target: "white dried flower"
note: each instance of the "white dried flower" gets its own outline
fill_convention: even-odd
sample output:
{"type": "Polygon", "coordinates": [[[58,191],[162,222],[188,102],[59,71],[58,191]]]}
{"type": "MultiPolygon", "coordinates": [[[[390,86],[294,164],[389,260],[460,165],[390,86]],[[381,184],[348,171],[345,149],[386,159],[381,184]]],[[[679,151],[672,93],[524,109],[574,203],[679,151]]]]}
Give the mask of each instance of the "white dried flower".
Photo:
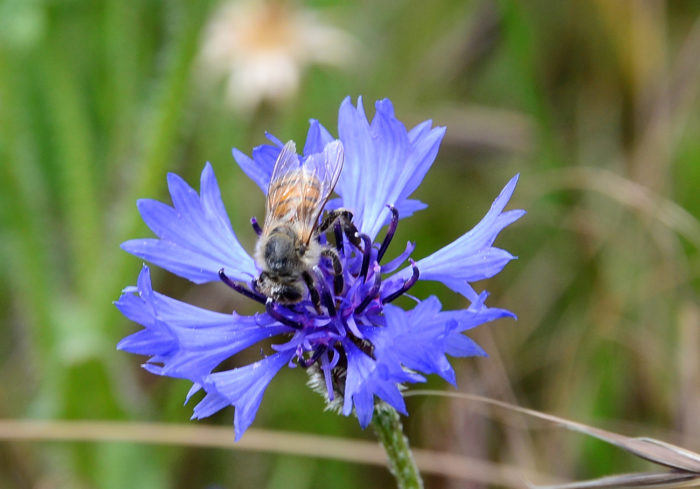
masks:
{"type": "Polygon", "coordinates": [[[207,26],[200,56],[202,72],[210,78],[226,77],[226,97],[237,109],[247,112],[254,110],[263,100],[278,103],[297,93],[303,71],[310,63],[323,63],[342,67],[347,65],[352,56],[356,41],[344,31],[322,22],[313,11],[294,7],[285,2],[265,1],[245,1],[224,4],[216,11],[207,26]]]}

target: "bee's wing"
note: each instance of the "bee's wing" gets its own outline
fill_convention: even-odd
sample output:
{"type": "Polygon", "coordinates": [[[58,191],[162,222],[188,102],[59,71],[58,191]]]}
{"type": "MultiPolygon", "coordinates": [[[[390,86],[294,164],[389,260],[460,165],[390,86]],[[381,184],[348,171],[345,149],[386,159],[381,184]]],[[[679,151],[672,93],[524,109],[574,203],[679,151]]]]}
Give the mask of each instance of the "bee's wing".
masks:
{"type": "Polygon", "coordinates": [[[338,180],[343,166],[344,154],[342,143],[338,140],[326,145],[323,152],[312,155],[303,164],[302,192],[304,204],[298,207],[298,216],[302,229],[302,242],[307,244],[319,222],[319,217],[338,180]]]}
{"type": "Polygon", "coordinates": [[[296,146],[293,141],[289,141],[283,147],[275,163],[268,188],[266,203],[266,217],[264,227],[267,232],[272,222],[287,222],[294,219],[293,204],[295,190],[300,183],[301,166],[296,151],[296,146]]]}
{"type": "Polygon", "coordinates": [[[297,156],[294,142],[290,141],[283,148],[274,166],[268,191],[267,202],[267,213],[264,227],[266,232],[275,223],[291,223],[298,227],[302,243],[308,243],[318,223],[318,219],[338,180],[343,163],[343,149],[340,141],[328,144],[323,153],[312,155],[301,165],[297,156]]]}

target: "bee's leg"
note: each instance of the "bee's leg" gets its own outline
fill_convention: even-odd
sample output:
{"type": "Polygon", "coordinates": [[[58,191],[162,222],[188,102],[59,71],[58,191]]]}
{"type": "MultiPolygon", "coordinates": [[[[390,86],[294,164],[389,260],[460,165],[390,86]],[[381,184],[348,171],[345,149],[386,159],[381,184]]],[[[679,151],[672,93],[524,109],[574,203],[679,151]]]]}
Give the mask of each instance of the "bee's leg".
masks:
{"type": "Polygon", "coordinates": [[[315,286],[314,280],[310,273],[305,270],[302,274],[303,279],[309,291],[311,300],[317,313],[321,314],[321,300],[318,291],[315,286]]]}
{"type": "Polygon", "coordinates": [[[318,228],[318,233],[324,233],[337,221],[341,223],[343,230],[351,243],[359,249],[362,241],[359,233],[352,221],[353,215],[351,211],[342,208],[327,212],[320,224],[318,228]]]}
{"type": "Polygon", "coordinates": [[[352,221],[353,213],[346,209],[335,209],[326,212],[318,227],[318,231],[321,233],[325,233],[335,222],[342,218],[348,221],[352,221]]]}
{"type": "Polygon", "coordinates": [[[330,259],[332,263],[333,267],[334,275],[334,293],[337,295],[341,294],[344,286],[343,269],[341,261],[337,251],[333,248],[329,246],[325,246],[321,251],[321,255],[330,259]]]}
{"type": "Polygon", "coordinates": [[[340,222],[336,221],[333,226],[333,230],[335,238],[337,252],[344,254],[343,238],[343,234],[342,227],[340,222]]]}

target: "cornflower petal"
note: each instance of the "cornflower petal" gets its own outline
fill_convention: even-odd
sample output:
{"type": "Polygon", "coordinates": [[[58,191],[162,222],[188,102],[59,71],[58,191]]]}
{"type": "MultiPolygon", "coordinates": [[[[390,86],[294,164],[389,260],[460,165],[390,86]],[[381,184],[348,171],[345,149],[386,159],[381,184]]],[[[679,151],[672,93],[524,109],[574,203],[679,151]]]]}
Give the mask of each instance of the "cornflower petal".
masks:
{"type": "Polygon", "coordinates": [[[452,384],[456,384],[455,373],[445,354],[458,357],[473,356],[484,356],[485,352],[472,340],[460,333],[476,326],[501,317],[514,316],[509,311],[488,308],[482,303],[465,310],[451,311],[441,311],[441,305],[436,297],[432,296],[419,303],[412,311],[405,311],[393,305],[385,305],[386,327],[374,329],[366,334],[374,346],[376,358],[394,357],[406,368],[426,374],[436,374],[452,384]]]}
{"type": "Polygon", "coordinates": [[[445,355],[445,344],[448,337],[456,327],[456,323],[452,321],[446,321],[439,316],[441,305],[436,298],[431,296],[417,305],[413,310],[407,312],[395,306],[387,305],[384,310],[387,321],[387,327],[377,333],[388,338],[376,338],[373,343],[378,350],[385,348],[390,349],[401,359],[402,365],[410,369],[427,374],[438,374],[453,385],[456,383],[455,374],[445,355]]]}
{"type": "Polygon", "coordinates": [[[493,321],[500,318],[507,317],[516,319],[516,316],[510,311],[503,309],[486,307],[485,300],[488,295],[488,292],[482,292],[479,296],[475,296],[474,300],[468,309],[440,312],[440,316],[443,321],[456,321],[455,333],[461,333],[471,329],[483,323],[493,321]]]}
{"type": "Polygon", "coordinates": [[[266,164],[269,162],[269,158],[260,158],[256,161],[255,159],[248,156],[236,148],[233,148],[232,153],[235,160],[246,175],[258,185],[265,194],[266,194],[275,160],[273,159],[270,164],[266,164]]]}
{"type": "Polygon", "coordinates": [[[188,379],[198,384],[221,362],[242,350],[267,338],[290,332],[289,328],[273,321],[265,315],[249,317],[214,312],[181,302],[153,291],[148,267],[144,265],[138,279],[138,295],[128,291],[114,304],[128,318],[142,325],[144,329],[121,340],[116,348],[133,353],[151,355],[144,368],[155,374],[188,379]]]}
{"type": "MultiPolygon", "coordinates": [[[[400,202],[395,205],[395,206],[399,213],[401,219],[412,216],[416,212],[426,209],[428,205],[418,200],[412,199],[405,199],[400,202]]],[[[382,226],[386,225],[389,221],[391,216],[387,214],[386,218],[382,224],[382,226]]]]}
{"type": "MultiPolygon", "coordinates": [[[[232,151],[235,160],[245,174],[255,182],[266,196],[274,165],[283,146],[282,142],[272,135],[268,133],[267,138],[271,140],[273,144],[267,144],[258,146],[253,149],[252,158],[235,148],[232,151]]],[[[331,143],[334,139],[328,131],[316,119],[310,119],[310,124],[304,149],[304,155],[308,156],[322,152],[327,144],[331,143]]]]}
{"type": "MultiPolygon", "coordinates": [[[[475,342],[469,337],[462,335],[451,335],[445,343],[444,348],[445,353],[455,357],[488,356],[486,352],[475,342]]],[[[455,386],[455,381],[451,381],[443,376],[447,380],[455,386]]]]}
{"type": "MultiPolygon", "coordinates": [[[[420,280],[440,281],[453,290],[471,299],[474,294],[469,282],[490,278],[502,270],[505,265],[515,257],[506,251],[491,246],[501,230],[524,215],[526,211],[518,210],[503,211],[515,188],[518,178],[517,174],[506,185],[485,216],[474,228],[453,242],[425,258],[418,261],[417,265],[420,271],[420,280]]],[[[413,273],[410,268],[405,268],[394,276],[405,279],[413,273]]]]}
{"type": "Polygon", "coordinates": [[[346,148],[344,168],[336,188],[337,193],[342,197],[343,205],[354,212],[356,226],[373,239],[390,216],[386,205],[391,204],[409,214],[421,207],[415,203],[405,204],[406,199],[418,187],[434,160],[445,131],[444,127],[429,128],[431,123],[427,120],[409,133],[395,116],[393,106],[387,98],[376,103],[376,113],[371,125],[368,121],[360,97],[356,108],[348,97],[342,102],[339,114],[339,137],[346,148]]]}
{"type": "MultiPolygon", "coordinates": [[[[344,165],[336,190],[342,199],[331,199],[325,207],[330,210],[345,207],[353,212],[355,225],[373,239],[391,218],[385,204],[393,204],[398,210],[401,219],[427,207],[425,203],[407,198],[420,184],[435,159],[445,131],[444,127],[432,127],[432,120],[424,121],[410,131],[395,117],[393,106],[387,98],[376,103],[376,115],[371,123],[367,120],[360,97],[356,108],[348,96],[340,106],[338,127],[340,140],[347,146],[344,165]]],[[[274,144],[258,146],[254,149],[252,159],[236,149],[233,150],[234,158],[245,173],[266,193],[274,164],[283,144],[268,134],[274,144]]],[[[304,150],[304,156],[322,152],[324,147],[334,139],[329,131],[315,119],[311,119],[304,150]]]]}
{"type": "Polygon", "coordinates": [[[267,195],[268,188],[275,162],[284,144],[271,134],[266,133],[266,137],[274,144],[261,145],[254,148],[252,154],[252,159],[234,147],[232,151],[235,160],[247,176],[258,185],[265,195],[267,195]]]}
{"type": "Polygon", "coordinates": [[[159,239],[134,239],[121,244],[124,250],[193,282],[202,283],[219,280],[218,271],[224,267],[228,275],[237,280],[251,280],[257,273],[253,259],[244,250],[233,231],[222,202],[219,188],[211,165],[207,163],[202,173],[200,196],[176,174],[167,175],[173,208],[155,200],[145,199],[138,201],[138,207],[143,219],[159,239]]]}
{"type": "MultiPolygon", "coordinates": [[[[389,371],[380,369],[382,365],[361,350],[350,341],[346,341],[343,345],[347,360],[347,375],[345,383],[344,400],[342,411],[347,417],[352,411],[353,405],[361,427],[365,428],[371,420],[374,409],[374,396],[376,395],[391,405],[399,412],[406,414],[405,403],[397,385],[398,381],[396,377],[388,375],[389,371]]],[[[401,378],[419,379],[423,377],[416,375],[412,376],[404,373],[401,378]]],[[[399,367],[385,362],[384,367],[399,367]]]]}
{"type": "Polygon", "coordinates": [[[212,413],[210,405],[224,407],[223,401],[236,407],[234,421],[235,437],[238,441],[254,419],[265,390],[272,379],[282,367],[288,364],[294,355],[294,351],[284,351],[273,354],[247,366],[227,371],[213,373],[206,378],[204,384],[207,388],[208,394],[195,409],[195,414],[200,418],[204,414],[208,415],[212,413]]]}
{"type": "MultiPolygon", "coordinates": [[[[191,419],[202,419],[210,416],[230,405],[229,399],[219,393],[214,389],[209,386],[209,388],[205,388],[206,395],[194,408],[191,419]]],[[[188,401],[192,394],[196,393],[199,389],[195,392],[189,391],[186,402],[188,401]]]]}
{"type": "MultiPolygon", "coordinates": [[[[424,209],[428,207],[427,204],[417,200],[411,199],[405,199],[395,206],[401,219],[412,216],[416,212],[424,209]]],[[[331,210],[347,207],[342,198],[336,198],[328,201],[325,208],[331,210]]],[[[380,228],[389,223],[391,219],[391,214],[387,213],[380,228]]]]}
{"type": "Polygon", "coordinates": [[[334,140],[333,136],[329,133],[327,129],[321,125],[316,119],[309,119],[310,126],[307,135],[306,142],[304,148],[304,154],[307,155],[323,152],[325,146],[334,140]]]}

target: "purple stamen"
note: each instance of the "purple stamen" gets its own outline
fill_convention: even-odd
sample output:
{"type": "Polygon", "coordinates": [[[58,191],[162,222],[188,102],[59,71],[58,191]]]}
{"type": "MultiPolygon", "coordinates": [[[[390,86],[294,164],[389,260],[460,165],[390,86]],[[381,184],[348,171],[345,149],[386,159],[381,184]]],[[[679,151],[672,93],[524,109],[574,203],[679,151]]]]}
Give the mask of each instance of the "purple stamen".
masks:
{"type": "Polygon", "coordinates": [[[239,293],[249,298],[262,304],[265,304],[267,299],[266,297],[243,286],[231,280],[225,273],[223,268],[221,268],[218,273],[220,280],[228,286],[239,293]]]}
{"type": "Polygon", "coordinates": [[[322,354],[326,352],[328,346],[322,345],[316,349],[311,357],[307,361],[303,356],[299,356],[298,360],[298,364],[303,368],[307,368],[311,366],[318,361],[322,354]]]}
{"type": "Polygon", "coordinates": [[[364,339],[364,335],[360,331],[357,324],[354,319],[354,315],[351,315],[346,318],[345,317],[341,317],[344,326],[352,332],[353,336],[350,336],[350,339],[357,338],[364,339]]]}
{"type": "Polygon", "coordinates": [[[361,237],[364,243],[363,257],[360,275],[363,279],[363,283],[366,279],[367,273],[368,272],[372,249],[372,242],[370,237],[366,234],[362,234],[361,237]]]}
{"type": "Polygon", "coordinates": [[[300,323],[292,319],[285,316],[280,312],[276,308],[276,306],[270,298],[265,302],[266,311],[272,318],[285,325],[295,329],[303,329],[303,325],[300,323]]]}
{"type": "Polygon", "coordinates": [[[364,310],[377,295],[379,293],[381,285],[381,276],[380,272],[381,268],[379,266],[375,266],[374,271],[374,283],[362,301],[355,310],[356,314],[362,313],[364,310]]]}
{"type": "Polygon", "coordinates": [[[407,243],[405,251],[398,256],[394,259],[387,263],[382,265],[381,269],[382,273],[390,273],[394,271],[399,268],[404,261],[408,258],[415,248],[415,243],[409,241],[407,243]]]}
{"type": "Polygon", "coordinates": [[[385,237],[378,252],[376,262],[380,262],[393,238],[398,225],[399,218],[399,214],[397,209],[393,205],[389,204],[387,206],[391,212],[392,216],[390,224],[385,237]]]}
{"type": "Polygon", "coordinates": [[[259,236],[262,234],[262,230],[258,223],[257,219],[255,217],[251,217],[250,222],[256,234],[259,236]]]}
{"type": "Polygon", "coordinates": [[[314,272],[316,276],[316,282],[320,290],[321,300],[322,303],[327,309],[330,317],[334,317],[336,314],[336,310],[334,302],[326,283],[325,279],[322,273],[318,267],[314,267],[314,272]]]}
{"type": "Polygon", "coordinates": [[[413,269],[413,273],[411,277],[404,282],[403,286],[393,293],[386,297],[382,299],[382,303],[385,304],[391,302],[405,293],[415,284],[419,277],[420,272],[414,260],[410,258],[411,265],[413,269]]]}

